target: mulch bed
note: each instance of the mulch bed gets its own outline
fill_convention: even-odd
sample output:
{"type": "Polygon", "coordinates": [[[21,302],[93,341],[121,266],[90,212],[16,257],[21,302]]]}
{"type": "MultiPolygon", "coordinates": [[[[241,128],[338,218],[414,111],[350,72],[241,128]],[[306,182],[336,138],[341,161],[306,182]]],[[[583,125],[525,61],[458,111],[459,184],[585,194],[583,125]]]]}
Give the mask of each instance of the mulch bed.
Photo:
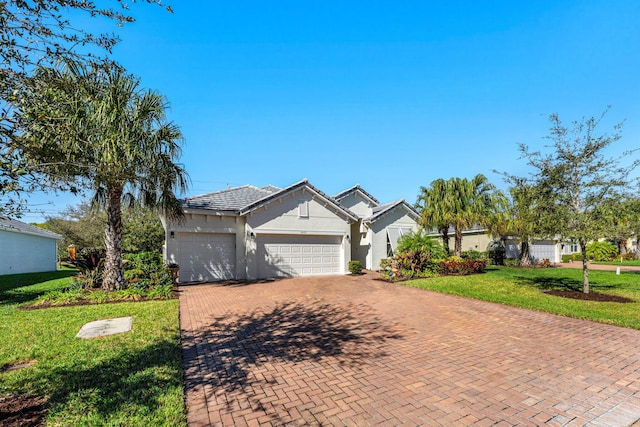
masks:
{"type": "MultiPolygon", "coordinates": [[[[121,299],[99,302],[88,300],[81,300],[59,304],[46,303],[21,305],[16,308],[23,310],[35,310],[56,307],[85,306],[86,305],[111,304],[133,302],[155,301],[164,300],[168,300],[165,298],[151,298],[141,297],[136,299],[121,299]]],[[[174,290],[170,299],[179,299],[179,290],[174,290]]]]}
{"type": "Polygon", "coordinates": [[[45,398],[40,396],[26,395],[7,395],[0,398],[0,424],[4,427],[36,427],[44,425],[45,416],[47,411],[45,398]]]}
{"type": "Polygon", "coordinates": [[[592,292],[586,294],[580,291],[547,290],[544,293],[565,298],[602,302],[630,303],[636,302],[634,300],[627,298],[614,295],[604,294],[600,293],[592,292]]]}

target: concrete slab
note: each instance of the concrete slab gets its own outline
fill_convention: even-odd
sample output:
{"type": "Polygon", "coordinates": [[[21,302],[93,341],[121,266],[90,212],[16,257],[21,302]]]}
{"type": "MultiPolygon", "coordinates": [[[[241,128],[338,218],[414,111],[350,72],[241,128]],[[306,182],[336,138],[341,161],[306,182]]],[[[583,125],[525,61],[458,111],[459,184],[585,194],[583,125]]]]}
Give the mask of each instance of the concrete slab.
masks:
{"type": "Polygon", "coordinates": [[[130,315],[129,317],[125,317],[101,320],[90,322],[83,325],[76,337],[86,339],[109,335],[131,331],[132,327],[132,318],[130,315]]]}

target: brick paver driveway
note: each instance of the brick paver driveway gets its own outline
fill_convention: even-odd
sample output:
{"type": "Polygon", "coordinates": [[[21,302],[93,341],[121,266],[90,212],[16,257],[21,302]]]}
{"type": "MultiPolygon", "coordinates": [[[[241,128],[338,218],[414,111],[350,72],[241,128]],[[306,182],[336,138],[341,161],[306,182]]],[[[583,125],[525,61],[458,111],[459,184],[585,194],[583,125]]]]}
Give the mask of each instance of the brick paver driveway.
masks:
{"type": "Polygon", "coordinates": [[[429,292],[372,280],[376,276],[289,279],[255,284],[182,286],[180,298],[181,323],[189,421],[191,425],[355,425],[417,425],[628,426],[640,418],[640,331],[626,329],[429,292]]]}

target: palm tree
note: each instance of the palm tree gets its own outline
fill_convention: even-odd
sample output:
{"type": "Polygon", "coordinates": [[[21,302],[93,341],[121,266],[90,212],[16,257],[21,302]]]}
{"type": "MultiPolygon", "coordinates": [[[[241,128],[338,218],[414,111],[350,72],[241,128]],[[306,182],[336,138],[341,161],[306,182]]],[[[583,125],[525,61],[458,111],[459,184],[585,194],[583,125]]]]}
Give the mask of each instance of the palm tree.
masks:
{"type": "Polygon", "coordinates": [[[449,181],[442,179],[438,179],[431,182],[429,187],[422,186],[416,203],[416,207],[421,214],[419,221],[422,228],[427,229],[435,228],[441,236],[444,248],[447,256],[450,254],[449,239],[449,228],[454,220],[455,206],[457,201],[453,197],[453,195],[449,188],[449,181]]]}
{"type": "Polygon", "coordinates": [[[150,207],[159,211],[171,218],[181,218],[182,210],[174,192],[186,190],[188,176],[182,166],[176,163],[181,153],[182,134],[177,126],[166,120],[167,100],[157,92],[140,90],[138,80],[117,66],[86,68],[74,63],[68,63],[64,69],[41,69],[34,80],[31,91],[24,96],[22,106],[25,113],[25,133],[22,141],[25,156],[40,167],[39,171],[54,180],[65,180],[73,184],[74,188],[91,191],[93,205],[104,208],[107,218],[105,237],[106,255],[102,288],[108,290],[125,288],[122,259],[122,205],[150,207]]]}
{"type": "Polygon", "coordinates": [[[432,182],[429,188],[421,187],[417,206],[421,213],[421,226],[426,227],[436,227],[441,234],[448,253],[448,231],[451,226],[454,230],[454,254],[460,257],[462,250],[462,231],[477,225],[490,226],[504,209],[505,201],[504,195],[491,184],[484,175],[479,174],[470,180],[463,178],[452,178],[448,180],[439,179],[432,182]]]}
{"type": "Polygon", "coordinates": [[[522,266],[531,266],[530,247],[531,240],[536,236],[540,234],[539,219],[539,214],[537,210],[535,188],[521,180],[517,180],[509,190],[511,196],[508,202],[508,206],[503,216],[496,218],[499,219],[490,225],[491,233],[495,235],[514,237],[520,243],[519,254],[519,264],[522,266]]]}

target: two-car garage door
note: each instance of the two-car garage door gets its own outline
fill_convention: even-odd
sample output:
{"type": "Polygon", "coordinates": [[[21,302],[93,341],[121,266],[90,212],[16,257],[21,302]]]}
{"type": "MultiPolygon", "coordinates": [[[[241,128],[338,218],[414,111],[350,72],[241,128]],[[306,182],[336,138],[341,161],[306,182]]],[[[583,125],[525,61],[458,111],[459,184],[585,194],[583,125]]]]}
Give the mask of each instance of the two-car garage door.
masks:
{"type": "MultiPolygon", "coordinates": [[[[248,254],[249,258],[257,255],[257,278],[263,278],[322,275],[327,274],[340,274],[344,271],[342,251],[342,236],[296,235],[257,235],[257,254],[248,254]]],[[[180,267],[179,278],[180,282],[199,281],[216,281],[236,278],[236,235],[231,233],[177,233],[178,245],[176,260],[180,267]]],[[[248,265],[253,260],[247,260],[248,265]]]]}
{"type": "Polygon", "coordinates": [[[279,235],[258,235],[257,241],[258,269],[258,278],[304,276],[331,274],[339,274],[343,273],[342,260],[342,236],[279,235]]]}
{"type": "Polygon", "coordinates": [[[177,233],[178,247],[176,261],[180,267],[179,278],[180,282],[197,281],[211,281],[231,279],[235,278],[236,264],[235,234],[227,233],[177,233]]]}

